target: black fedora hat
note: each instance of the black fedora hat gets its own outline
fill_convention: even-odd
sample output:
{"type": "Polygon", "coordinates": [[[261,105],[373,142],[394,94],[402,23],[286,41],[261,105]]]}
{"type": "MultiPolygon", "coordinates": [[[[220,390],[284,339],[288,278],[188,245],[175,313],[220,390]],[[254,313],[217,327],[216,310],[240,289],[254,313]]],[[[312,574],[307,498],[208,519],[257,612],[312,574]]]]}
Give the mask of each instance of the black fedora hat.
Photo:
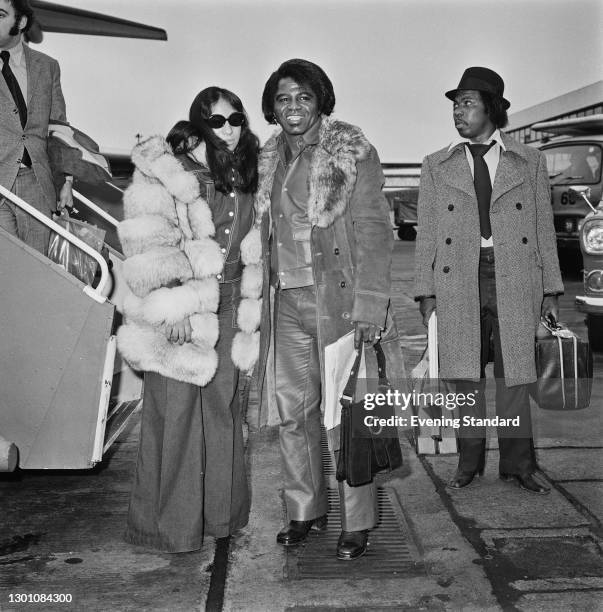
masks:
{"type": "Polygon", "coordinates": [[[457,88],[444,93],[446,97],[453,101],[459,90],[476,90],[482,92],[487,92],[501,98],[506,109],[510,108],[510,102],[503,97],[504,89],[504,81],[497,73],[490,69],[483,67],[469,67],[464,72],[457,88]]]}

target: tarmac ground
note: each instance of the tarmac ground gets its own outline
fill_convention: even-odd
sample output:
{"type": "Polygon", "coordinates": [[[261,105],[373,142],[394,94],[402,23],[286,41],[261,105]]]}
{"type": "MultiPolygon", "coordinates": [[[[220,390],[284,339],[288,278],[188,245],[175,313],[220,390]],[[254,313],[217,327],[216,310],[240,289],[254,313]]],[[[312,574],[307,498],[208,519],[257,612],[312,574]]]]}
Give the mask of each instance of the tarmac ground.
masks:
{"type": "MultiPolygon", "coordinates": [[[[279,488],[281,482],[278,431],[274,428],[248,433],[248,462],[252,493],[252,511],[249,525],[232,537],[216,540],[208,538],[200,552],[168,555],[128,545],[122,539],[138,440],[139,420],[136,416],[99,465],[89,471],[34,471],[0,475],[0,610],[175,611],[209,610],[274,612],[515,610],[535,612],[603,610],[603,566],[601,558],[603,499],[602,459],[603,353],[595,358],[595,374],[590,408],[561,414],[533,407],[534,438],[541,480],[551,486],[551,495],[537,496],[498,479],[498,452],[495,432],[489,431],[486,473],[463,490],[453,491],[444,486],[456,468],[456,454],[417,455],[411,429],[402,432],[403,467],[378,479],[380,522],[370,535],[368,554],[352,563],[335,560],[335,546],[339,528],[336,495],[331,496],[328,532],[310,535],[306,544],[287,551],[275,543],[275,534],[286,521],[279,488]],[[70,597],[72,602],[48,601],[52,595],[70,597]]],[[[395,242],[393,300],[408,366],[416,364],[427,340],[412,295],[414,242],[395,242]]],[[[581,285],[580,273],[570,265],[565,272],[566,292],[561,299],[561,320],[585,338],[586,329],[572,302],[581,285]]],[[[331,465],[324,465],[331,489],[336,489],[331,465]]]]}

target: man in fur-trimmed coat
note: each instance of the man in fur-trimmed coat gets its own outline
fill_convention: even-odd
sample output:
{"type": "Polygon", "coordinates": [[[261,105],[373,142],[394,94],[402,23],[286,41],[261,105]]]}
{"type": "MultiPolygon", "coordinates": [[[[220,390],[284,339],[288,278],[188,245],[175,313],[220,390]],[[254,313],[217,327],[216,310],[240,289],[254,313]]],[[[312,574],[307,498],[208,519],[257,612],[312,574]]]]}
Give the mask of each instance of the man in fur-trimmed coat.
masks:
{"type": "MultiPolygon", "coordinates": [[[[266,363],[267,341],[274,340],[276,398],[280,419],[280,441],[284,472],[284,495],[289,523],[277,536],[277,541],[287,547],[303,541],[310,530],[324,531],[328,506],[321,455],[321,385],[324,381],[323,348],[354,329],[356,346],[363,342],[369,347],[380,339],[388,359],[388,376],[403,376],[402,359],[389,307],[390,299],[390,264],[393,239],[388,206],[381,190],[384,181],[377,153],[358,128],[329,118],[335,103],[332,83],[317,65],[298,59],[286,61],[269,79],[263,92],[263,111],[268,123],[278,123],[282,129],[266,143],[259,159],[260,182],[256,199],[257,215],[261,222],[264,269],[263,325],[270,320],[267,292],[270,285],[276,289],[272,325],[273,335],[263,328],[260,364],[266,363]]],[[[377,523],[375,485],[352,487],[340,482],[339,489],[343,530],[337,546],[337,558],[347,560],[361,556],[367,549],[367,531],[377,523]]],[[[262,366],[258,378],[263,381],[262,366]]]]}

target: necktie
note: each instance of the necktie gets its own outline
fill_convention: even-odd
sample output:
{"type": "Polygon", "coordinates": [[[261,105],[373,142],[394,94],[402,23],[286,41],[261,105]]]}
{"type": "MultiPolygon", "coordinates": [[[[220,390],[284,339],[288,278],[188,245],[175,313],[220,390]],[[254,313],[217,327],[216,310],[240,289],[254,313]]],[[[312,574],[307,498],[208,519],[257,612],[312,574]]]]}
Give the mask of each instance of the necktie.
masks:
{"type": "MultiPolygon", "coordinates": [[[[0,56],[3,62],[2,73],[11,94],[19,112],[20,120],[22,128],[25,128],[27,121],[27,107],[20,87],[16,78],[9,65],[9,61],[10,55],[9,51],[3,50],[0,54],[0,56]]],[[[22,163],[27,166],[31,166],[31,160],[26,148],[22,158],[22,163]]]]}
{"type": "Polygon", "coordinates": [[[492,189],[488,168],[484,159],[484,156],[487,152],[495,143],[493,140],[489,145],[483,144],[467,144],[474,161],[474,184],[477,198],[480,223],[480,229],[482,237],[486,239],[490,238],[492,234],[489,215],[492,189]]]}

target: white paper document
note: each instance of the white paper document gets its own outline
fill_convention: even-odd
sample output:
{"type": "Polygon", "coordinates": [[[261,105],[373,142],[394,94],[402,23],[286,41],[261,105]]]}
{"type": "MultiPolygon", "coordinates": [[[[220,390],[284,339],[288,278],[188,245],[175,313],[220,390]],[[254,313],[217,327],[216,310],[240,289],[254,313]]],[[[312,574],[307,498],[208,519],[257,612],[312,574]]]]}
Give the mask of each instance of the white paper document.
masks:
{"type": "MultiPolygon", "coordinates": [[[[354,332],[352,331],[331,344],[325,347],[324,363],[325,371],[324,406],[324,423],[327,430],[331,429],[340,424],[341,416],[341,409],[340,398],[347,382],[357,354],[354,348],[354,332]]],[[[366,370],[364,350],[357,378],[366,378],[366,370]]]]}

